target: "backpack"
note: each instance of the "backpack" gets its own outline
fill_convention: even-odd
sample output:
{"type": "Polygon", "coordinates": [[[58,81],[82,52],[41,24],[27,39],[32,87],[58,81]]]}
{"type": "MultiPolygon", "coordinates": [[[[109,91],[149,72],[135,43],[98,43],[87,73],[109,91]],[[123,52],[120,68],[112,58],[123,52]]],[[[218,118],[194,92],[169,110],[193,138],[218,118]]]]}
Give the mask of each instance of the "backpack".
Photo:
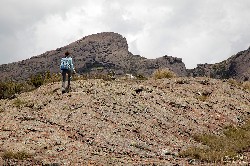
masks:
{"type": "Polygon", "coordinates": [[[62,58],[61,61],[60,69],[63,70],[68,70],[72,68],[72,58],[62,58]]]}

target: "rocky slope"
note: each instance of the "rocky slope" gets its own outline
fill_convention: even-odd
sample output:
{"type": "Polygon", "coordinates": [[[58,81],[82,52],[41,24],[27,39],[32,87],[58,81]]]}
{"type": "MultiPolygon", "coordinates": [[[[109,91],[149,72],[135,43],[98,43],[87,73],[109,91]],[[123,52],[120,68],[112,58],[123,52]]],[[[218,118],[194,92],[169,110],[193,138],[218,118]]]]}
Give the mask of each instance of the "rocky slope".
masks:
{"type": "Polygon", "coordinates": [[[250,80],[250,46],[247,50],[243,51],[240,52],[235,55],[232,56],[228,59],[219,63],[213,64],[201,64],[197,66],[197,68],[188,71],[189,75],[194,76],[206,76],[219,79],[225,79],[232,78],[241,81],[246,81],[250,80]]]}
{"type": "Polygon", "coordinates": [[[128,74],[148,76],[152,74],[156,69],[163,68],[168,68],[180,76],[191,76],[198,77],[205,76],[220,79],[225,79],[232,78],[241,81],[249,80],[250,76],[250,48],[244,51],[242,51],[219,63],[213,64],[199,64],[195,69],[187,70],[181,58],[172,57],[166,55],[162,57],[154,59],[147,59],[139,55],[134,55],[128,51],[128,45],[126,39],[119,34],[111,32],[104,32],[101,33],[90,35],[68,45],[51,51],[48,51],[42,54],[23,61],[0,65],[0,77],[3,79],[10,79],[18,81],[26,79],[33,75],[42,74],[48,71],[51,73],[56,73],[60,72],[59,65],[61,57],[63,57],[65,52],[68,51],[72,54],[77,72],[80,74],[105,74],[114,73],[119,76],[120,75],[128,74]]]}
{"type": "MultiPolygon", "coordinates": [[[[245,119],[249,117],[250,111],[250,98],[249,91],[228,82],[207,78],[178,78],[155,80],[151,79],[142,81],[136,80],[116,80],[112,81],[94,80],[79,80],[73,82],[71,92],[62,95],[60,89],[60,83],[53,83],[42,86],[36,90],[18,95],[14,100],[0,100],[0,157],[0,164],[27,165],[154,165],[189,165],[191,160],[178,157],[179,152],[191,146],[201,146],[192,138],[192,134],[203,133],[213,133],[220,134],[223,126],[228,125],[236,125],[244,123],[245,119]],[[4,159],[3,155],[6,151],[11,152],[23,151],[32,155],[30,159],[21,161],[4,159]]],[[[234,163],[238,165],[248,165],[250,160],[249,153],[244,153],[243,159],[234,163]]],[[[192,164],[201,165],[197,162],[192,164]]]]}
{"type": "Polygon", "coordinates": [[[117,75],[132,74],[140,74],[144,76],[151,75],[153,71],[159,68],[168,68],[172,70],[177,74],[181,76],[186,75],[186,69],[184,64],[180,58],[176,58],[168,56],[163,57],[155,59],[147,59],[138,55],[134,55],[128,51],[128,47],[126,39],[119,34],[110,32],[106,32],[92,35],[84,37],[81,39],[66,46],[56,49],[57,50],[48,51],[41,55],[32,57],[32,58],[18,62],[8,64],[0,65],[0,77],[4,79],[24,80],[32,75],[35,75],[39,73],[44,73],[48,71],[51,73],[57,73],[60,71],[59,67],[60,63],[60,59],[63,57],[65,52],[69,51],[72,55],[77,72],[81,74],[91,73],[104,74],[111,72],[117,75]]]}

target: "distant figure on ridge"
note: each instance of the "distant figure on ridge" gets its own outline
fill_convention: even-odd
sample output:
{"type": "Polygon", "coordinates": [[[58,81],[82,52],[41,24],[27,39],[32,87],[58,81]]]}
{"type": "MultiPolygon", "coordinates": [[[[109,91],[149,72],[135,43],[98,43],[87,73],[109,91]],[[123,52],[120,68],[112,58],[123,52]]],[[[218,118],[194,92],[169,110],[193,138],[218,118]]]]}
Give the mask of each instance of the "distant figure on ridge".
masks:
{"type": "Polygon", "coordinates": [[[65,53],[65,57],[61,59],[61,63],[60,67],[62,75],[62,93],[68,92],[70,89],[70,82],[72,74],[73,73],[75,73],[74,65],[73,64],[72,58],[69,56],[70,54],[67,50],[65,53]],[[68,76],[68,84],[66,88],[65,87],[66,77],[66,73],[68,76]]]}

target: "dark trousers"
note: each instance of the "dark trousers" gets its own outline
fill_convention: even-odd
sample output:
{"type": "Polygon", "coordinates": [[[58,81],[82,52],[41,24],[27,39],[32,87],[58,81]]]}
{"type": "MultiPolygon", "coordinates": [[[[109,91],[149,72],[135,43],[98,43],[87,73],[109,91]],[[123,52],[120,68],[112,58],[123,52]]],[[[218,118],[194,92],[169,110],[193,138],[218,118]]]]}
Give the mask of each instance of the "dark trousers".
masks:
{"type": "Polygon", "coordinates": [[[64,88],[65,89],[66,75],[68,75],[68,79],[67,77],[68,82],[67,89],[71,88],[70,87],[70,81],[72,73],[71,70],[62,70],[62,88],[64,88]]]}

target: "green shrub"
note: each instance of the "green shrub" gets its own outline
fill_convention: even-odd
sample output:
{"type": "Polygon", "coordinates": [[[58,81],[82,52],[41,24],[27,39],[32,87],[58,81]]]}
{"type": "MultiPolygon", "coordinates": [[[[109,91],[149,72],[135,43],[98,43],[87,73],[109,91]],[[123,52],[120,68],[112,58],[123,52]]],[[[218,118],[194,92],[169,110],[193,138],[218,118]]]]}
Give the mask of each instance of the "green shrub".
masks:
{"type": "Polygon", "coordinates": [[[28,83],[36,88],[37,88],[43,85],[48,83],[57,82],[61,81],[62,77],[61,79],[61,74],[52,73],[54,74],[52,74],[48,71],[42,74],[39,74],[31,76],[28,80],[28,83]]]}
{"type": "MultiPolygon", "coordinates": [[[[39,87],[44,84],[58,82],[62,80],[61,74],[59,72],[58,74],[54,73],[52,74],[48,71],[42,74],[34,75],[27,79],[28,80],[24,82],[5,81],[6,82],[0,81],[0,99],[11,99],[16,98],[16,95],[14,94],[19,94],[21,93],[30,91],[35,89],[39,87]]],[[[72,80],[78,80],[87,79],[87,77],[82,75],[73,75],[72,78],[72,80]]],[[[92,77],[96,78],[100,78],[105,80],[109,80],[113,79],[106,75],[99,75],[95,76],[92,77]]]]}
{"type": "Polygon", "coordinates": [[[41,87],[39,86],[43,85],[44,81],[44,79],[42,75],[40,74],[33,76],[30,77],[29,83],[35,87],[36,88],[41,87]]]}
{"type": "Polygon", "coordinates": [[[18,94],[25,91],[28,91],[32,88],[26,83],[20,83],[12,81],[7,81],[5,82],[0,82],[0,99],[4,99],[8,98],[10,99],[15,98],[15,94],[18,94]]]}
{"type": "Polygon", "coordinates": [[[153,74],[153,78],[158,79],[167,78],[171,78],[176,77],[176,74],[172,71],[167,68],[163,69],[160,69],[156,70],[153,74]]]}
{"type": "Polygon", "coordinates": [[[48,70],[43,76],[43,80],[44,78],[43,83],[44,84],[58,82],[62,80],[62,77],[60,73],[55,73],[51,74],[48,70]]]}
{"type": "Polygon", "coordinates": [[[12,99],[16,97],[15,93],[16,94],[21,94],[19,93],[30,91],[35,89],[46,83],[56,82],[61,81],[61,74],[52,74],[48,71],[43,74],[34,75],[27,79],[27,81],[23,82],[8,81],[2,82],[4,81],[0,81],[0,99],[12,99]]]}

